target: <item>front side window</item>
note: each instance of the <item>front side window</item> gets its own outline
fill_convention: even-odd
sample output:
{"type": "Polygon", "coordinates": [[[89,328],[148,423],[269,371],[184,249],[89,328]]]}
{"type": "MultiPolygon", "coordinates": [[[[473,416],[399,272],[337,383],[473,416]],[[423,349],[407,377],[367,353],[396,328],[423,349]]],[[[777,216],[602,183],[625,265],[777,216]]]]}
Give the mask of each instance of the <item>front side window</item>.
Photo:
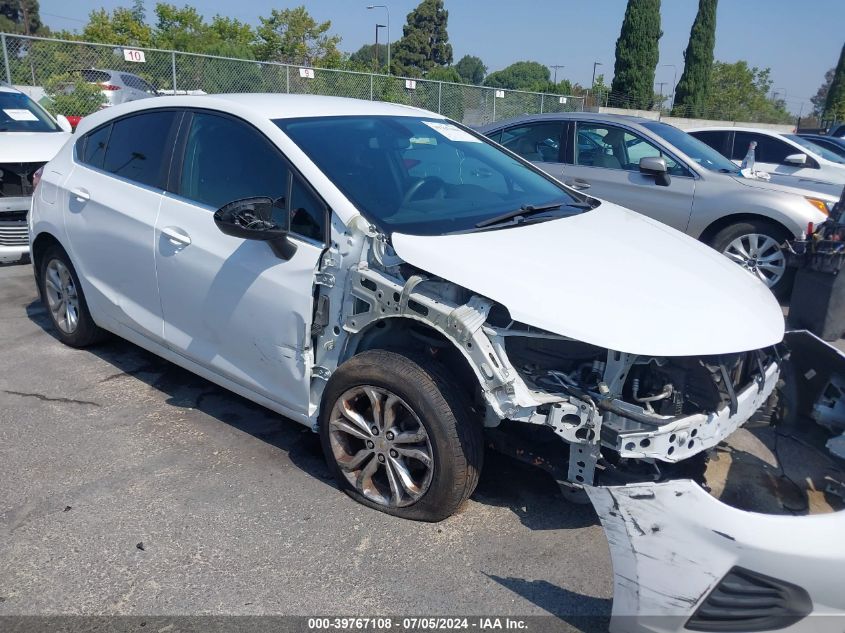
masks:
{"type": "Polygon", "coordinates": [[[723,173],[738,173],[738,168],[729,159],[712,146],[704,139],[700,139],[698,131],[693,136],[671,125],[655,121],[642,124],[649,131],[659,136],[665,141],[698,165],[708,170],[723,173]]]}
{"type": "Polygon", "coordinates": [[[61,128],[52,120],[48,114],[29,97],[23,93],[0,91],[0,132],[60,132],[61,128]]]}
{"type": "Polygon", "coordinates": [[[536,122],[507,129],[502,132],[500,144],[529,161],[536,162],[561,162],[561,141],[563,125],[559,122],[536,122]]]}
{"type": "Polygon", "coordinates": [[[113,123],[104,158],[103,169],[114,174],[141,184],[158,188],[163,188],[170,155],[172,142],[168,143],[177,113],[172,111],[152,111],[117,120],[113,123]]]}
{"type": "Polygon", "coordinates": [[[268,197],[282,201],[277,205],[279,213],[288,208],[291,218],[291,231],[322,242],[326,226],[325,207],[296,177],[290,182],[292,175],[287,163],[277,149],[257,130],[233,118],[206,113],[195,113],[187,139],[178,193],[183,197],[217,209],[232,201],[252,197],[268,197]]]}
{"type": "Polygon", "coordinates": [[[577,134],[576,164],[580,165],[634,171],[639,171],[640,159],[647,157],[663,157],[669,174],[681,176],[689,175],[686,169],[676,161],[644,138],[629,131],[611,125],[592,123],[577,123],[577,134]]]}
{"type": "Polygon", "coordinates": [[[744,159],[748,152],[750,142],[755,141],[757,145],[755,151],[755,162],[781,164],[787,156],[800,152],[781,140],[762,134],[738,131],[735,133],[732,158],[739,161],[744,159]]]}
{"type": "Polygon", "coordinates": [[[384,230],[423,235],[436,235],[477,229],[476,224],[525,207],[559,202],[570,215],[581,211],[568,205],[582,201],[574,193],[503,151],[483,137],[477,136],[446,120],[403,116],[337,116],[275,120],[277,124],[368,219],[384,230]]]}

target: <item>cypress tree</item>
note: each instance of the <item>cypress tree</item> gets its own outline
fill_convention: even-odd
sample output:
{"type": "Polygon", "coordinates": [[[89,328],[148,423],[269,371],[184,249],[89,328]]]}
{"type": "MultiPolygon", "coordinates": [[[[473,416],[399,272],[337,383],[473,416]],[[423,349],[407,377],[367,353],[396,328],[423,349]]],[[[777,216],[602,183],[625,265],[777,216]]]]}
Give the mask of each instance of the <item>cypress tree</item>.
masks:
{"type": "Polygon", "coordinates": [[[394,73],[399,75],[420,76],[435,67],[452,65],[453,57],[452,45],[448,42],[447,24],[449,12],[445,10],[443,0],[422,0],[419,5],[408,14],[406,24],[403,28],[403,36],[396,45],[392,63],[394,73]]]}
{"type": "Polygon", "coordinates": [[[675,99],[672,113],[678,116],[704,117],[714,55],[717,5],[718,0],[699,0],[699,8],[692,27],[687,49],[684,54],[685,63],[682,75],[675,90],[675,99]]]}
{"type": "Polygon", "coordinates": [[[616,54],[610,102],[625,107],[650,108],[654,101],[654,78],[659,56],[658,40],[662,35],[660,23],[660,0],[628,0],[627,6],[620,35],[616,43],[616,54]]]}
{"type": "Polygon", "coordinates": [[[825,118],[832,118],[837,121],[841,121],[845,120],[845,44],[843,46],[833,79],[829,88],[825,105],[825,118]]]}

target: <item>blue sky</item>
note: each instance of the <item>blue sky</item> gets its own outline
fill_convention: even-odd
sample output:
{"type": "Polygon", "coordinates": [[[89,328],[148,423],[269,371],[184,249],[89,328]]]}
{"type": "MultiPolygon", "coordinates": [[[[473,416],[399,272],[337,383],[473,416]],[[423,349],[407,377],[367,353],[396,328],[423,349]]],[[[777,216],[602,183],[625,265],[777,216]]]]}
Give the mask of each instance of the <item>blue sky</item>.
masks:
{"type": "MultiPolygon", "coordinates": [[[[615,46],[625,9],[626,0],[444,0],[449,13],[449,32],[456,60],[467,53],[480,56],[492,71],[525,58],[547,64],[563,64],[557,75],[588,86],[594,60],[604,63],[597,71],[612,75],[615,46]]],[[[790,110],[798,112],[803,100],[805,113],[826,71],[836,64],[845,36],[845,0],[720,0],[717,19],[716,59],[731,62],[744,58],[752,65],[772,68],[773,89],[786,98],[790,110]]],[[[289,3],[268,1],[195,0],[191,3],[207,17],[219,12],[254,24],[271,9],[304,4],[317,20],[332,20],[332,30],[342,37],[341,49],[351,52],[372,41],[375,21],[384,19],[384,10],[366,11],[367,0],[295,0],[289,3]]],[[[698,0],[662,0],[662,26],[664,34],[660,42],[660,64],[675,64],[678,78],[683,70],[683,56],[698,0]]],[[[52,28],[80,29],[90,9],[130,5],[129,0],[40,0],[42,20],[52,28]]],[[[392,39],[398,39],[407,14],[419,0],[376,0],[390,7],[392,39]]],[[[668,83],[663,89],[668,95],[674,72],[673,67],[660,66],[655,81],[668,83]]],[[[156,0],[147,0],[148,11],[151,15],[156,0]]],[[[183,0],[170,0],[173,4],[184,5],[183,0]]]]}

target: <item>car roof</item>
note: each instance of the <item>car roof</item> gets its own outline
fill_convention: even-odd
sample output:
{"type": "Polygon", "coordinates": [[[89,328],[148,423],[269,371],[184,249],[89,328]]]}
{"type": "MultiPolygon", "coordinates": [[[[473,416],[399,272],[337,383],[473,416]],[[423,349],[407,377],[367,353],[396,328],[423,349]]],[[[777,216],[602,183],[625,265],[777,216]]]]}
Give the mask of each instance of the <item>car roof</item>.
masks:
{"type": "Polygon", "coordinates": [[[704,126],[685,129],[689,133],[693,132],[716,131],[729,131],[750,132],[778,136],[782,136],[794,134],[794,131],[784,132],[770,129],[745,126],[704,126]]]}
{"type": "Polygon", "coordinates": [[[418,108],[406,105],[341,97],[269,93],[237,93],[231,94],[162,96],[149,99],[142,99],[106,108],[84,118],[78,131],[84,133],[95,126],[123,114],[167,107],[206,108],[230,113],[244,117],[255,117],[269,120],[314,117],[366,115],[375,116],[423,116],[427,118],[446,119],[442,115],[418,108]]]}
{"type": "Polygon", "coordinates": [[[534,122],[548,120],[575,120],[599,122],[638,124],[654,123],[659,121],[649,118],[625,115],[580,111],[576,112],[549,113],[539,114],[526,114],[477,127],[480,132],[487,132],[524,122],[534,122]]]}
{"type": "Polygon", "coordinates": [[[5,92],[25,94],[13,86],[5,82],[0,82],[0,92],[5,92]]]}

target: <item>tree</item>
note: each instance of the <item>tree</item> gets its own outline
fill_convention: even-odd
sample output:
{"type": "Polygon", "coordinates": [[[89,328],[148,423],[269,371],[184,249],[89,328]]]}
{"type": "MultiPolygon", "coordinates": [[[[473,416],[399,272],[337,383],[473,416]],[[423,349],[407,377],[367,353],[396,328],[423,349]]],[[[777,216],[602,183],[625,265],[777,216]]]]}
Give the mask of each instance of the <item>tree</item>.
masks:
{"type": "Polygon", "coordinates": [[[466,54],[454,66],[464,83],[469,83],[477,85],[481,85],[487,72],[487,67],[479,57],[466,54]]]}
{"type": "Polygon", "coordinates": [[[660,0],[628,0],[620,35],[616,43],[616,54],[613,79],[611,87],[611,103],[624,107],[650,108],[652,104],[655,72],[659,56],[658,42],[662,34],[660,23],[660,0]]]}
{"type": "Polygon", "coordinates": [[[0,0],[0,31],[5,32],[18,33],[27,35],[46,34],[47,29],[41,24],[38,0],[0,0]]]}
{"type": "Polygon", "coordinates": [[[151,27],[145,23],[139,22],[131,9],[123,7],[116,7],[111,14],[105,9],[92,10],[89,14],[88,22],[82,30],[82,39],[90,42],[148,47],[153,45],[153,32],[151,27]]]}
{"type": "Polygon", "coordinates": [[[435,67],[452,65],[453,57],[452,47],[448,40],[447,24],[449,12],[445,10],[443,0],[423,0],[420,4],[408,14],[406,24],[403,28],[403,36],[397,44],[393,52],[392,63],[394,75],[421,76],[435,67]]]}
{"type": "Polygon", "coordinates": [[[840,56],[826,99],[824,116],[839,121],[845,120],[845,45],[843,45],[840,56]]]}
{"type": "Polygon", "coordinates": [[[550,70],[544,65],[534,61],[521,61],[510,65],[504,69],[490,73],[485,79],[482,85],[498,88],[532,91],[544,91],[550,84],[550,70]]]}
{"type": "Polygon", "coordinates": [[[747,62],[739,61],[732,64],[716,61],[713,65],[710,80],[711,86],[706,104],[705,113],[710,116],[717,116],[721,119],[737,121],[749,121],[775,123],[790,123],[794,117],[786,110],[784,100],[769,99],[768,95],[771,89],[770,69],[760,69],[748,66],[747,62]]]}
{"type": "Polygon", "coordinates": [[[462,78],[458,71],[453,67],[435,67],[426,74],[425,78],[431,80],[438,81],[442,81],[454,83],[462,83],[462,78]]]}
{"type": "Polygon", "coordinates": [[[716,17],[718,0],[699,0],[699,8],[691,30],[688,46],[684,54],[685,64],[681,78],[675,90],[675,99],[673,110],[676,116],[703,117],[710,86],[710,73],[713,66],[713,55],[715,43],[716,17]]]}
{"type": "Polygon", "coordinates": [[[835,74],[835,68],[830,68],[825,74],[824,81],[819,88],[815,96],[811,97],[811,102],[813,105],[813,114],[817,117],[822,117],[824,112],[828,93],[835,74]]]}
{"type": "Polygon", "coordinates": [[[340,64],[342,56],[338,48],[341,38],[336,35],[330,35],[331,21],[317,23],[303,5],[292,9],[272,10],[270,17],[259,17],[260,24],[257,28],[256,58],[263,61],[272,61],[329,67],[334,67],[340,64]]]}
{"type": "MultiPolygon", "coordinates": [[[[350,69],[359,70],[367,70],[372,71],[376,57],[375,50],[375,44],[365,44],[349,56],[350,69]]],[[[380,42],[378,46],[377,65],[379,71],[387,65],[387,44],[380,42]]]]}
{"type": "Polygon", "coordinates": [[[52,76],[45,84],[45,93],[49,100],[49,110],[55,114],[62,114],[68,116],[86,116],[97,111],[106,104],[106,99],[100,86],[86,82],[78,76],[74,76],[69,73],[52,76]]]}

